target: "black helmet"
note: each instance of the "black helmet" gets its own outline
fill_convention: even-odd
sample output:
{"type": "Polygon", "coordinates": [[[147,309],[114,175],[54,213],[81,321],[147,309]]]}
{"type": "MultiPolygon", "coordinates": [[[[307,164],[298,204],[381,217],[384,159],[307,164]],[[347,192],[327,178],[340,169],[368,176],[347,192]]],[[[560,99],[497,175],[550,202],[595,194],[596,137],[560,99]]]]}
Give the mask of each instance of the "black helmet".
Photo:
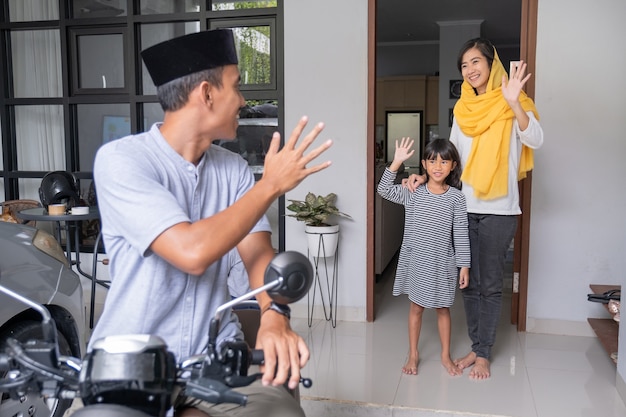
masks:
{"type": "Polygon", "coordinates": [[[60,204],[65,203],[68,209],[79,204],[79,195],[78,182],[76,178],[72,173],[65,171],[55,171],[47,173],[43,178],[39,190],[39,195],[41,203],[47,211],[49,204],[60,204]]]}

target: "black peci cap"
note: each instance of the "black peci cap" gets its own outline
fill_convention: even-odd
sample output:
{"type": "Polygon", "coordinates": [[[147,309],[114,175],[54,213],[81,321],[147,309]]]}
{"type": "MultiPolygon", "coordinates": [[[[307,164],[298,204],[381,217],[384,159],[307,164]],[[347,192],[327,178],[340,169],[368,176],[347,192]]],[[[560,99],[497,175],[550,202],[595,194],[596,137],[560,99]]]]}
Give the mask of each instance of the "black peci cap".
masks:
{"type": "Polygon", "coordinates": [[[205,31],[182,36],[152,46],[142,51],[141,55],[153,81],[157,87],[175,79],[194,73],[226,65],[238,64],[237,54],[232,30],[222,29],[205,31]]]}

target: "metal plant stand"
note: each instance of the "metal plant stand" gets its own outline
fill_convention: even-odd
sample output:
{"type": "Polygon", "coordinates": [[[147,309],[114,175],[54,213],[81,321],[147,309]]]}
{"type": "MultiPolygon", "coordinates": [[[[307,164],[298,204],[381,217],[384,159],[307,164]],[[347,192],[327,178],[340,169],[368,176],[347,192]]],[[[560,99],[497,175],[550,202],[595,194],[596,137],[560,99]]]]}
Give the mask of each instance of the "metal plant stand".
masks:
{"type": "Polygon", "coordinates": [[[318,290],[324,314],[325,319],[331,322],[332,327],[335,328],[337,320],[337,299],[338,277],[338,239],[334,239],[335,248],[327,247],[328,243],[324,240],[325,235],[334,234],[338,234],[338,231],[331,233],[320,233],[318,239],[316,251],[309,248],[308,253],[309,258],[313,257],[312,261],[314,269],[314,278],[312,291],[307,294],[308,308],[308,326],[311,328],[315,306],[315,298],[318,290]],[[333,271],[328,271],[330,266],[333,271]],[[332,257],[332,262],[328,259],[332,257]]]}

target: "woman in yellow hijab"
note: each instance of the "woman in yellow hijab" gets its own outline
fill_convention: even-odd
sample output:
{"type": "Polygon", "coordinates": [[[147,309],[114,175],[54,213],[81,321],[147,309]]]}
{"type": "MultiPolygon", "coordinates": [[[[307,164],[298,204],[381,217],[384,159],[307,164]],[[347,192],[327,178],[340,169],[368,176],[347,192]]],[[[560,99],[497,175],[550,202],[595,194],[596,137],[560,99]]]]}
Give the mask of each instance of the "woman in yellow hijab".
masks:
{"type": "Polygon", "coordinates": [[[505,258],[508,249],[517,227],[517,217],[521,212],[519,204],[518,182],[533,166],[532,150],[540,147],[543,142],[543,132],[538,120],[538,114],[533,101],[521,90],[532,74],[526,74],[526,63],[520,61],[517,66],[512,65],[511,72],[508,76],[493,45],[486,39],[471,39],[463,45],[458,56],[458,68],[463,78],[461,96],[454,107],[454,119],[449,140],[455,144],[460,154],[463,168],[462,174],[463,190],[467,200],[471,254],[470,285],[463,290],[463,296],[469,335],[472,342],[472,351],[455,362],[460,369],[471,367],[470,378],[485,379],[490,377],[491,350],[494,343],[500,315],[505,258]]]}
{"type": "MultiPolygon", "coordinates": [[[[450,140],[457,148],[461,158],[463,191],[466,198],[471,252],[471,264],[469,286],[462,290],[469,336],[472,342],[472,350],[465,356],[454,361],[461,370],[471,367],[470,378],[485,379],[490,377],[491,350],[494,343],[501,310],[503,279],[506,254],[517,227],[517,218],[520,213],[518,183],[533,167],[533,150],[543,145],[543,133],[534,103],[522,90],[531,75],[526,73],[527,64],[522,61],[512,67],[508,76],[493,45],[486,39],[477,38],[467,41],[460,50],[457,64],[463,78],[460,98],[455,105],[450,140]]],[[[407,181],[408,188],[414,191],[424,178],[413,174],[407,181]]]]}

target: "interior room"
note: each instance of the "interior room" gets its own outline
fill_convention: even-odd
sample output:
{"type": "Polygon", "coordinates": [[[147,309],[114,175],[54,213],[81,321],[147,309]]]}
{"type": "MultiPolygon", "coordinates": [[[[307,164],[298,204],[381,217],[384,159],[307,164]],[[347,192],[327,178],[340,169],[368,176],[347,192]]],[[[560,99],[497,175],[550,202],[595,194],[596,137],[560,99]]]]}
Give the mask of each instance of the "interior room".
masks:
{"type": "MultiPolygon", "coordinates": [[[[223,5],[240,1],[76,0],[4,0],[1,8],[0,127],[2,134],[0,186],[4,201],[28,199],[39,202],[38,188],[45,173],[58,170],[72,172],[78,180],[81,197],[87,197],[92,182],[93,156],[102,143],[144,130],[163,117],[154,89],[137,52],[166,38],[216,27],[250,27],[270,33],[270,40],[254,51],[272,51],[270,79],[250,68],[244,90],[247,118],[240,115],[241,137],[230,149],[244,156],[258,180],[262,175],[265,146],[249,138],[277,129],[285,138],[302,115],[326,124],[320,140],[334,139],[327,155],[332,167],[311,177],[275,203],[267,214],[273,227],[272,244],[278,251],[293,250],[309,255],[303,225],[285,215],[288,199],[302,200],[307,193],[337,193],[337,207],[352,218],[335,219],[340,228],[338,251],[330,263],[337,279],[335,324],[325,318],[318,298],[312,318],[306,298],[292,305],[292,325],[309,345],[312,357],[302,373],[314,381],[311,389],[300,388],[301,402],[308,416],[380,415],[457,416],[484,415],[544,417],[566,415],[626,415],[626,330],[612,319],[605,305],[586,301],[592,285],[626,286],[624,197],[616,192],[625,173],[621,159],[626,147],[620,136],[625,103],[620,91],[625,91],[625,55],[617,53],[626,34],[621,19],[626,13],[623,0],[482,1],[320,0],[313,2],[276,1],[261,10],[217,10],[223,5]],[[390,129],[390,117],[410,118],[407,127],[420,135],[420,147],[433,137],[446,137],[460,77],[455,62],[459,40],[476,34],[493,38],[504,62],[527,59],[532,75],[527,86],[538,107],[546,141],[535,154],[535,167],[525,192],[525,228],[512,245],[505,297],[491,379],[483,381],[449,377],[438,360],[439,344],[434,314],[424,316],[420,369],[416,377],[401,374],[407,351],[407,301],[391,295],[397,251],[402,239],[403,210],[377,197],[374,188],[389,156],[388,136],[404,134],[390,129]],[[593,319],[611,323],[609,345],[594,332],[593,319]]],[[[107,290],[83,276],[85,336],[90,336],[89,315],[97,321],[107,290]]],[[[452,311],[452,356],[463,355],[469,344],[461,298],[459,293],[452,311]]],[[[83,271],[105,281],[110,277],[104,249],[93,255],[94,241],[87,241],[80,256],[83,271]]],[[[416,164],[408,164],[405,174],[418,171],[416,164]]]]}

